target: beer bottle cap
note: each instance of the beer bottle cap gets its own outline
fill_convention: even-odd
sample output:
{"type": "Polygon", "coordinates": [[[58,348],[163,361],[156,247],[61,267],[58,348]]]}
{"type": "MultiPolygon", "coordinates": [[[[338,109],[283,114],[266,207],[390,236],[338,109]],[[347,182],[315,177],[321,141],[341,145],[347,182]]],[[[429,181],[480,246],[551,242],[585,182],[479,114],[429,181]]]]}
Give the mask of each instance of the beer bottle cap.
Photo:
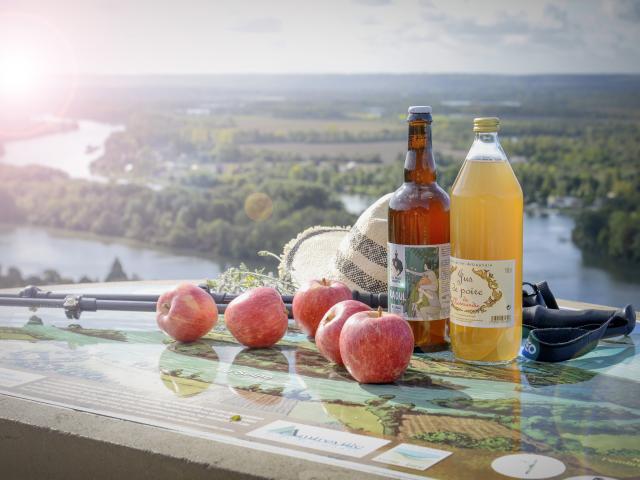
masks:
{"type": "Polygon", "coordinates": [[[430,106],[410,106],[408,110],[409,115],[410,114],[431,114],[432,112],[432,107],[430,106]]]}

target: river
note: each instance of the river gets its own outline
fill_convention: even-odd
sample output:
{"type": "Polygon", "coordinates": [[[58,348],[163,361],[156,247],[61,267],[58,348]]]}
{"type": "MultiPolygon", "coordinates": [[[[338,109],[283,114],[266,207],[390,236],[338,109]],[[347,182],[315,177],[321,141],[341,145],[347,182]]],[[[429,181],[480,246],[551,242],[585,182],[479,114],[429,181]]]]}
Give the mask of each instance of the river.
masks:
{"type": "Polygon", "coordinates": [[[65,277],[71,277],[76,281],[83,275],[102,281],[107,275],[115,258],[120,260],[126,274],[130,277],[135,274],[144,279],[199,279],[214,278],[225,266],[213,260],[141,246],[137,244],[91,236],[78,236],[71,233],[26,226],[14,227],[3,226],[0,230],[0,265],[5,273],[8,266],[17,266],[24,276],[31,274],[41,274],[44,269],[50,268],[56,270],[65,277]]]}
{"type": "Polygon", "coordinates": [[[0,157],[0,162],[22,166],[32,164],[37,164],[59,169],[64,171],[73,177],[88,178],[92,176],[89,169],[90,163],[102,155],[105,141],[111,133],[125,129],[122,125],[113,125],[87,120],[77,120],[78,128],[58,133],[45,135],[29,139],[4,142],[4,155],[0,157]]]}
{"type": "MultiPolygon", "coordinates": [[[[226,266],[219,262],[177,252],[165,251],[116,240],[60,232],[34,227],[2,227],[0,231],[0,264],[4,268],[15,265],[25,274],[41,274],[46,267],[56,269],[63,275],[76,279],[85,274],[92,278],[103,279],[107,274],[114,259],[119,257],[128,275],[136,274],[145,279],[212,278],[226,266]]],[[[625,265],[614,265],[585,258],[570,239],[574,221],[569,217],[557,214],[546,216],[529,216],[525,218],[524,253],[524,279],[533,282],[547,280],[555,293],[562,298],[612,305],[621,305],[632,302],[640,307],[640,277],[635,269],[625,265]]],[[[89,163],[98,156],[108,135],[122,127],[81,120],[77,130],[20,141],[5,143],[5,154],[0,161],[20,165],[36,163],[62,169],[75,177],[90,177],[89,163]],[[87,154],[87,145],[98,147],[97,151],[87,154]]],[[[341,198],[350,212],[358,213],[365,209],[371,199],[356,195],[345,195],[341,198]]],[[[248,259],[250,263],[260,263],[259,259],[248,259]]]]}

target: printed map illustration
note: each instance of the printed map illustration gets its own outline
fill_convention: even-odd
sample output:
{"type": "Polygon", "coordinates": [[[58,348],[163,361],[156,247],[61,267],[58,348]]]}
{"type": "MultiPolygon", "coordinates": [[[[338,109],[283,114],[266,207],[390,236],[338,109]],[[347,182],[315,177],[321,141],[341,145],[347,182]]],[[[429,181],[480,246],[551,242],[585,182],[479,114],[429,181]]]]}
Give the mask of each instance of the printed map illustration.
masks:
{"type": "Polygon", "coordinates": [[[521,453],[549,456],[565,464],[564,477],[587,475],[636,479],[640,468],[640,356],[636,355],[640,334],[606,341],[587,356],[558,365],[522,361],[507,367],[470,366],[453,361],[449,352],[414,355],[408,372],[394,385],[358,385],[345,370],[326,361],[311,342],[292,325],[286,337],[274,348],[258,350],[243,349],[227,332],[222,319],[207,337],[192,344],[177,344],[157,330],[153,314],[114,312],[85,313],[81,320],[67,320],[61,311],[43,310],[36,312],[6,308],[0,320],[0,393],[109,414],[188,431],[195,430],[276,446],[292,435],[300,446],[287,439],[293,450],[368,465],[393,473],[397,478],[505,478],[490,468],[493,461],[506,455],[521,453]],[[315,447],[317,432],[333,431],[335,439],[315,447]]]}

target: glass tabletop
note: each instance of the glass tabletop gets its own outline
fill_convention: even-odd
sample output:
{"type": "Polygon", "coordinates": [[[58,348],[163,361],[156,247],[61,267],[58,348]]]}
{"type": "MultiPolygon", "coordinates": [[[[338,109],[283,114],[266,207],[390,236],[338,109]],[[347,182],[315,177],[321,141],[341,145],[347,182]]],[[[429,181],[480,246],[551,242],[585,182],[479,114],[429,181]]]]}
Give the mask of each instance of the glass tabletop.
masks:
{"type": "MultiPolygon", "coordinates": [[[[351,379],[346,371],[323,359],[312,342],[291,324],[287,335],[274,348],[253,350],[241,347],[225,329],[222,317],[211,333],[193,344],[177,344],[158,331],[153,313],[106,312],[84,313],[80,320],[68,320],[61,310],[5,308],[0,309],[0,393],[149,424],[230,443],[397,478],[553,478],[592,477],[635,478],[640,472],[640,357],[636,354],[640,334],[604,341],[587,356],[555,365],[521,360],[509,366],[472,366],[453,361],[449,352],[414,355],[409,369],[398,382],[387,385],[361,385],[351,379]]],[[[152,293],[164,290],[160,286],[140,284],[126,293],[152,293]]],[[[117,293],[115,287],[94,287],[91,291],[117,293]]]]}

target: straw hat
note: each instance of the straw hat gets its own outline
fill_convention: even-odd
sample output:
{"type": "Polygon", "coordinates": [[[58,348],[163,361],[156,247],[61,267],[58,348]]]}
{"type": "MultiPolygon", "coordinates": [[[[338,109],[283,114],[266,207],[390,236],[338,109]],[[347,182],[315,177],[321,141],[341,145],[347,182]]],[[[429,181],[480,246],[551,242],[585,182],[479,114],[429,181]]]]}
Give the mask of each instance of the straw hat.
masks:
{"type": "Polygon", "coordinates": [[[389,200],[392,194],[387,194],[379,199],[362,213],[353,227],[327,227],[317,226],[306,229],[285,246],[279,269],[280,276],[289,275],[294,282],[300,285],[311,279],[327,278],[343,282],[352,289],[375,293],[387,293],[387,220],[389,200]]]}

